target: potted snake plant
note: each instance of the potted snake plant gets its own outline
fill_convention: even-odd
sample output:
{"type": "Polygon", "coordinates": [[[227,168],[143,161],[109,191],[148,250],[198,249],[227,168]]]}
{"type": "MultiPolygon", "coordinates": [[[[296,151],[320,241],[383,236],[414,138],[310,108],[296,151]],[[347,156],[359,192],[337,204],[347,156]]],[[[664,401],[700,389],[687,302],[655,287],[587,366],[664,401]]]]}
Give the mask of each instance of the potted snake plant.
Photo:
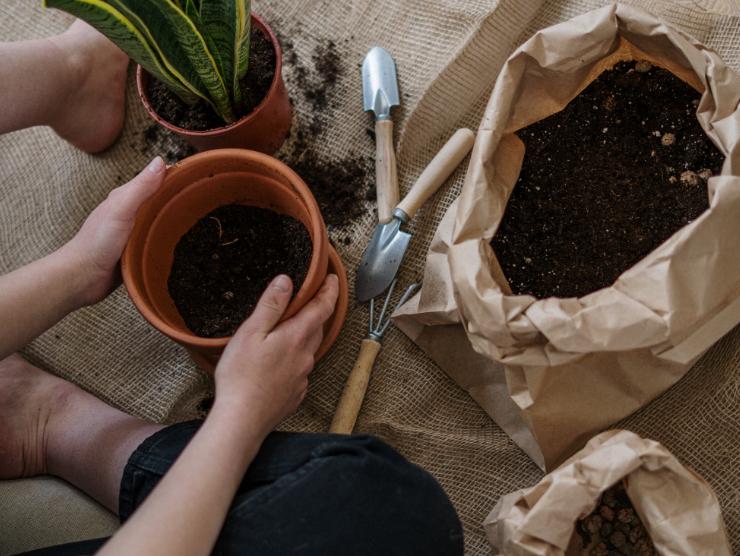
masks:
{"type": "Polygon", "coordinates": [[[272,154],[282,145],[290,130],[292,115],[290,103],[282,76],[282,51],[275,35],[263,20],[251,12],[251,0],[44,0],[45,6],[63,10],[89,23],[127,53],[137,64],[137,84],[139,96],[151,117],[161,125],[186,139],[198,150],[233,147],[246,148],[272,154]]]}

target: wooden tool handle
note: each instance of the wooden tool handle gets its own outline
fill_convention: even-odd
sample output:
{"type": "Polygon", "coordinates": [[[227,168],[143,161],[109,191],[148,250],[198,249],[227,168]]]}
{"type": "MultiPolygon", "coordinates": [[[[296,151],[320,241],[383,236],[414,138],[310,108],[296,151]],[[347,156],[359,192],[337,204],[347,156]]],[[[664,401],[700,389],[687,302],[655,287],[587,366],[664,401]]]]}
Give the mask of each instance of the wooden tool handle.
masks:
{"type": "Polygon", "coordinates": [[[464,159],[472,148],[475,140],[475,134],[467,128],[462,128],[457,131],[448,141],[425,169],[410,191],[398,206],[411,219],[422,205],[444,184],[456,168],[464,159]]]}
{"type": "Polygon", "coordinates": [[[376,141],[376,178],[378,213],[379,223],[385,223],[391,220],[392,213],[399,201],[399,191],[396,160],[393,137],[393,120],[378,120],[375,125],[376,141]]]}
{"type": "Polygon", "coordinates": [[[374,363],[381,346],[380,342],[370,339],[365,339],[362,343],[361,349],[354,367],[349,376],[346,383],[330,427],[330,432],[337,434],[351,434],[363,402],[374,363]]]}

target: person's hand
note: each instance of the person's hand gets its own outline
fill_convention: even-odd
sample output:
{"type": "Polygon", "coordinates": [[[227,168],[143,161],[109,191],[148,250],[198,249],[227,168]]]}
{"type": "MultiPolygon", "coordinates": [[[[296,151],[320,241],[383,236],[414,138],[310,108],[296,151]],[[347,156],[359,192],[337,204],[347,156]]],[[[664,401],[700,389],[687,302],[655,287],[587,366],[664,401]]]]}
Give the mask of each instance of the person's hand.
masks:
{"type": "Polygon", "coordinates": [[[220,407],[248,414],[252,425],[260,428],[265,436],[283,419],[295,411],[305,396],[308,388],[308,376],[314,366],[314,356],[322,341],[324,324],[333,313],[338,296],[338,278],[333,274],[328,276],[320,291],[304,308],[291,318],[279,324],[291,298],[292,284],[288,276],[278,276],[268,287],[251,316],[239,328],[227,346],[215,371],[216,392],[214,409],[220,407]]]}
{"type": "Polygon", "coordinates": [[[81,284],[79,305],[90,305],[102,300],[120,283],[119,261],[132,229],[138,209],[161,185],[165,174],[165,165],[161,157],[156,157],[145,169],[129,182],[111,191],[107,198],[90,214],[79,231],[73,239],[60,249],[60,255],[77,269],[81,284]]]}

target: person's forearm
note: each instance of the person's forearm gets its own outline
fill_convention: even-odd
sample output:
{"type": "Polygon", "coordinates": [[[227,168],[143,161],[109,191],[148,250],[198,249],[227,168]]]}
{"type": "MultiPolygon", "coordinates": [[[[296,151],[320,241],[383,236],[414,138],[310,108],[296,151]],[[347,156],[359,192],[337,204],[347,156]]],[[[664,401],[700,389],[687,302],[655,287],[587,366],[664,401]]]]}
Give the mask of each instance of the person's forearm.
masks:
{"type": "Polygon", "coordinates": [[[220,531],[233,498],[247,468],[256,455],[262,442],[269,431],[249,426],[256,420],[244,410],[225,408],[217,403],[200,429],[172,467],[143,504],[104,547],[99,554],[110,555],[118,554],[197,555],[210,554],[220,531]]]}
{"type": "Polygon", "coordinates": [[[81,306],[85,288],[84,277],[72,257],[67,256],[63,248],[39,260],[0,277],[0,361],[20,349],[68,314],[81,306]]]}

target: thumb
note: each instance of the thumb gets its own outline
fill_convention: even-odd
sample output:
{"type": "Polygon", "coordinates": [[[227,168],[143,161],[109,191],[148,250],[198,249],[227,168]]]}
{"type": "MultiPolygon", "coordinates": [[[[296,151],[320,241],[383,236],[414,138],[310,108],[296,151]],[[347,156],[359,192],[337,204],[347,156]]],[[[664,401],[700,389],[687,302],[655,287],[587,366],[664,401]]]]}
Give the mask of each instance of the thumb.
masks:
{"type": "Polygon", "coordinates": [[[284,313],[290,301],[293,287],[291,280],[287,275],[278,275],[270,284],[261,297],[251,316],[245,322],[241,327],[237,334],[249,333],[258,333],[266,335],[278,324],[284,313]]]}
{"type": "Polygon", "coordinates": [[[111,197],[114,197],[114,203],[112,203],[112,209],[115,218],[122,220],[133,220],[139,207],[145,201],[161,186],[166,172],[165,164],[162,158],[157,156],[150,162],[148,166],[129,182],[118,188],[111,193],[111,197]]]}

